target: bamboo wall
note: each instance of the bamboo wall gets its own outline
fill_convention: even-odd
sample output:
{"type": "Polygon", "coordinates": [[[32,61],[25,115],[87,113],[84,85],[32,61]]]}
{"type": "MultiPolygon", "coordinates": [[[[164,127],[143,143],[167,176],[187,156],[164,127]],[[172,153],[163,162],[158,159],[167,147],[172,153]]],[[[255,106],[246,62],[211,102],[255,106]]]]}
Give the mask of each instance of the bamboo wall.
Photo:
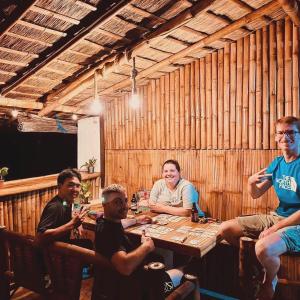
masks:
{"type": "MultiPolygon", "coordinates": [[[[18,194],[14,195],[4,196],[0,197],[0,225],[4,225],[8,229],[13,231],[31,235],[35,235],[36,229],[40,219],[41,214],[47,202],[53,198],[57,193],[57,187],[48,187],[41,189],[32,191],[18,194]]],[[[99,198],[99,177],[96,178],[93,178],[86,180],[91,182],[91,190],[93,198],[99,198]]]]}
{"type": "Polygon", "coordinates": [[[285,115],[299,116],[299,30],[287,18],[271,24],[233,43],[228,43],[225,47],[157,79],[153,79],[145,86],[138,88],[143,103],[140,109],[134,110],[129,106],[130,95],[114,99],[106,103],[105,130],[106,164],[106,183],[118,182],[127,186],[129,195],[139,188],[151,188],[154,180],[160,178],[160,169],[163,161],[170,158],[177,158],[182,167],[184,177],[194,182],[201,195],[202,207],[215,217],[227,219],[242,213],[263,212],[275,207],[277,202],[272,192],[258,200],[252,200],[247,196],[246,185],[248,176],[269,164],[275,155],[279,153],[276,149],[274,123],[279,118],[285,115]]]}

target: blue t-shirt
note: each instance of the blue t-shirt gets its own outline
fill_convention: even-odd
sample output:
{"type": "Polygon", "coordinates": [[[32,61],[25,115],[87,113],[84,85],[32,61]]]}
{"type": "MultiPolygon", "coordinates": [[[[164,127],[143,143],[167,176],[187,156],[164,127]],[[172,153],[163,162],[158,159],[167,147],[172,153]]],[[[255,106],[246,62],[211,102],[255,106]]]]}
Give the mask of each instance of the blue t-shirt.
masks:
{"type": "Polygon", "coordinates": [[[295,212],[300,209],[300,192],[299,188],[300,182],[300,156],[295,160],[291,162],[286,162],[283,156],[278,156],[280,157],[275,158],[267,168],[266,173],[272,173],[272,183],[274,187],[276,193],[279,199],[279,205],[276,211],[277,214],[284,217],[288,217],[295,212]]]}

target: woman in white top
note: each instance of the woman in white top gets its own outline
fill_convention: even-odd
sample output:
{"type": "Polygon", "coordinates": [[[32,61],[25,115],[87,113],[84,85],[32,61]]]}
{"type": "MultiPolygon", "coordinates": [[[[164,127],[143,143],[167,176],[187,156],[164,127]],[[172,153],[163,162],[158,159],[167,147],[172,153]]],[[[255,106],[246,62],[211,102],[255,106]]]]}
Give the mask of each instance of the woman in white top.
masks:
{"type": "Polygon", "coordinates": [[[181,216],[188,216],[191,214],[191,210],[194,202],[196,204],[200,216],[204,215],[200,209],[198,205],[198,194],[192,183],[185,179],[181,178],[180,172],[180,168],[179,163],[175,160],[168,160],[163,163],[162,169],[162,175],[163,179],[156,181],[151,191],[150,196],[150,205],[151,211],[160,213],[164,213],[181,216]]]}

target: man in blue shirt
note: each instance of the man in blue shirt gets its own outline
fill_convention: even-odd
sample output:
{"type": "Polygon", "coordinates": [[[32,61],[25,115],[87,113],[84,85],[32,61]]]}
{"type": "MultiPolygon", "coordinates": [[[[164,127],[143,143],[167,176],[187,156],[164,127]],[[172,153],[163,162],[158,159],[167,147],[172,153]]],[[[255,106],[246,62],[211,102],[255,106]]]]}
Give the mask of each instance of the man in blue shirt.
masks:
{"type": "Polygon", "coordinates": [[[255,249],[257,257],[265,270],[265,278],[257,299],[272,299],[274,294],[277,281],[277,275],[280,265],[280,255],[286,252],[296,252],[300,251],[300,167],[300,120],[295,117],[289,116],[279,119],[276,123],[276,141],[279,147],[282,152],[282,156],[275,158],[268,167],[250,176],[248,180],[248,191],[253,199],[259,198],[273,185],[277,196],[279,200],[279,205],[275,211],[267,215],[256,215],[241,217],[222,223],[220,231],[221,236],[231,244],[238,245],[240,236],[248,236],[260,239],[256,243],[255,249]]]}

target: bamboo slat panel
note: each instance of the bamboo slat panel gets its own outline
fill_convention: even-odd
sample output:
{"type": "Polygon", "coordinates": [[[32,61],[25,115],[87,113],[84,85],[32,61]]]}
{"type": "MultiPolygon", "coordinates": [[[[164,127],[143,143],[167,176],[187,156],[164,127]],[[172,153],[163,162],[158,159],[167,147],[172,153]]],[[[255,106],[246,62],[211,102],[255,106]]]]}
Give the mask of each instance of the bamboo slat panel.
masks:
{"type": "Polygon", "coordinates": [[[144,150],[158,149],[196,149],[276,149],[274,124],[279,117],[293,114],[299,116],[299,29],[293,25],[289,18],[274,22],[239,40],[230,44],[226,43],[224,48],[195,61],[159,78],[150,80],[145,86],[138,89],[142,103],[140,108],[135,110],[128,106],[130,95],[126,93],[120,98],[106,102],[105,127],[105,149],[117,149],[121,150],[138,149],[144,150]]]}
{"type": "MultiPolygon", "coordinates": [[[[10,230],[22,233],[31,235],[35,235],[36,229],[42,212],[47,202],[53,198],[57,193],[57,186],[50,186],[50,187],[38,189],[17,194],[13,195],[0,196],[0,225],[4,225],[10,230]]],[[[95,177],[84,180],[91,182],[91,190],[93,199],[99,198],[99,177],[95,177]]]]}
{"type": "Polygon", "coordinates": [[[278,203],[275,195],[272,190],[268,191],[262,198],[254,200],[249,197],[247,190],[247,181],[249,176],[268,165],[279,154],[279,150],[187,150],[183,151],[169,150],[147,150],[143,151],[133,150],[106,150],[106,166],[107,174],[105,184],[116,183],[120,183],[126,187],[128,195],[131,195],[140,189],[151,189],[155,180],[161,178],[161,168],[162,164],[165,160],[173,158],[178,160],[182,168],[182,176],[193,182],[200,194],[200,205],[202,209],[212,216],[226,220],[242,214],[256,213],[257,212],[265,213],[275,208],[278,203]]]}

